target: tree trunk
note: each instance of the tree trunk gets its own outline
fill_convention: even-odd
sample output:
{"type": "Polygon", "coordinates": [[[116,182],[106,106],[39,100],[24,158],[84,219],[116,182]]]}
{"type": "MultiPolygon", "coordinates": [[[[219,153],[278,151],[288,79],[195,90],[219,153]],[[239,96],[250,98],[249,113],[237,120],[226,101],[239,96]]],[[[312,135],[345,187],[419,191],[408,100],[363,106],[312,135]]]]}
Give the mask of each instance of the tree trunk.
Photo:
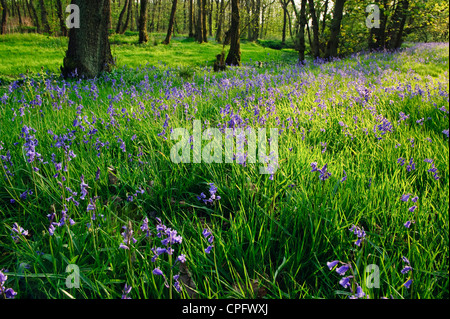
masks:
{"type": "Polygon", "coordinates": [[[131,24],[130,21],[131,18],[132,20],[132,0],[129,0],[128,3],[127,14],[125,22],[122,31],[121,29],[121,34],[125,33],[125,32],[127,29],[129,24],[131,24]]]}
{"type": "Polygon", "coordinates": [[[252,26],[253,24],[252,30],[251,41],[257,41],[259,37],[260,27],[261,6],[261,0],[255,0],[255,10],[253,20],[252,26]]]}
{"type": "Polygon", "coordinates": [[[203,0],[203,41],[205,42],[209,41],[207,39],[207,19],[208,11],[207,4],[207,0],[203,0]]]}
{"type": "Polygon", "coordinates": [[[197,0],[198,8],[197,21],[197,25],[196,32],[197,42],[202,43],[204,42],[203,33],[203,1],[201,0],[197,0]]]}
{"type": "MultiPolygon", "coordinates": [[[[321,34],[322,38],[324,36],[324,32],[326,27],[326,19],[328,8],[328,0],[326,0],[324,6],[324,12],[322,21],[321,34]]],[[[335,5],[336,7],[336,2],[335,5]]]]}
{"type": "Polygon", "coordinates": [[[188,37],[190,38],[194,37],[194,7],[193,9],[194,4],[193,0],[189,0],[189,4],[188,19],[189,30],[188,37]]]}
{"type": "Polygon", "coordinates": [[[67,30],[65,20],[64,18],[62,5],[61,0],[56,0],[56,9],[60,25],[61,33],[63,36],[67,36],[67,30]]]}
{"type": "Polygon", "coordinates": [[[51,31],[47,16],[48,16],[44,2],[44,0],[40,0],[39,2],[41,11],[41,20],[43,27],[43,32],[49,34],[51,33],[51,31]]]}
{"type": "Polygon", "coordinates": [[[20,9],[20,6],[18,2],[14,1],[13,2],[13,3],[16,8],[18,14],[19,26],[22,27],[23,23],[22,17],[20,9]]]}
{"type": "Polygon", "coordinates": [[[2,19],[0,27],[0,34],[6,34],[6,26],[8,15],[8,9],[6,4],[6,0],[0,0],[0,2],[2,10],[2,19]]]}
{"type": "Polygon", "coordinates": [[[110,0],[98,0],[94,1],[76,0],[72,0],[72,4],[78,5],[80,10],[80,28],[71,28],[69,31],[69,40],[68,49],[61,69],[63,77],[72,77],[77,76],[91,78],[98,76],[101,72],[107,72],[111,71],[114,61],[111,52],[108,36],[108,25],[110,5],[110,0]]]}
{"type": "Polygon", "coordinates": [[[27,3],[28,7],[30,11],[30,15],[35,24],[37,33],[40,33],[41,31],[40,24],[36,9],[34,5],[33,4],[32,0],[29,0],[27,3]]]}
{"type": "Polygon", "coordinates": [[[230,45],[230,49],[226,61],[226,65],[230,65],[241,66],[240,38],[240,19],[239,4],[239,0],[231,0],[232,10],[231,14],[232,16],[230,30],[229,29],[231,40],[230,45]]]}
{"type": "Polygon", "coordinates": [[[177,5],[177,0],[172,0],[172,7],[170,16],[168,29],[167,34],[165,39],[162,43],[167,45],[168,43],[169,45],[170,41],[173,31],[175,18],[176,9],[177,5]]]}
{"type": "Polygon", "coordinates": [[[140,3],[140,7],[139,28],[139,42],[140,44],[145,43],[148,41],[147,27],[147,20],[148,12],[147,14],[148,4],[148,0],[141,0],[140,3]]]}
{"type": "Polygon", "coordinates": [[[308,0],[302,0],[301,3],[300,13],[299,20],[298,41],[299,57],[299,63],[304,63],[305,59],[305,25],[307,24],[306,15],[306,1],[308,0]]]}
{"type": "Polygon", "coordinates": [[[409,0],[401,0],[398,4],[396,8],[392,18],[393,24],[389,31],[389,39],[388,48],[392,50],[399,49],[402,43],[403,30],[405,25],[408,14],[409,0]]]}
{"type": "Polygon", "coordinates": [[[332,22],[331,23],[330,31],[331,31],[329,40],[327,44],[326,55],[325,53],[325,58],[335,57],[337,56],[337,52],[339,41],[340,29],[343,13],[344,5],[346,0],[336,0],[335,3],[332,22]]]}
{"type": "Polygon", "coordinates": [[[122,29],[123,17],[126,11],[128,4],[129,0],[125,0],[125,2],[124,6],[119,15],[119,17],[116,29],[116,34],[120,34],[122,29]]]}
{"type": "Polygon", "coordinates": [[[284,45],[286,40],[286,33],[287,15],[287,2],[285,3],[284,1],[280,0],[281,5],[283,10],[283,20],[282,37],[282,42],[281,40],[282,45],[284,45]]]}
{"type": "Polygon", "coordinates": [[[319,26],[317,17],[314,4],[314,0],[309,0],[309,7],[311,16],[313,33],[313,46],[312,50],[314,58],[318,58],[320,56],[319,37],[319,26]]]}
{"type": "Polygon", "coordinates": [[[214,3],[213,0],[207,0],[209,1],[208,18],[208,26],[209,34],[211,37],[213,32],[212,30],[213,22],[212,24],[213,8],[214,3]]]}
{"type": "Polygon", "coordinates": [[[220,43],[223,41],[223,34],[222,30],[224,21],[225,13],[225,0],[221,0],[220,6],[219,19],[218,17],[217,28],[216,33],[215,40],[220,43]]]}

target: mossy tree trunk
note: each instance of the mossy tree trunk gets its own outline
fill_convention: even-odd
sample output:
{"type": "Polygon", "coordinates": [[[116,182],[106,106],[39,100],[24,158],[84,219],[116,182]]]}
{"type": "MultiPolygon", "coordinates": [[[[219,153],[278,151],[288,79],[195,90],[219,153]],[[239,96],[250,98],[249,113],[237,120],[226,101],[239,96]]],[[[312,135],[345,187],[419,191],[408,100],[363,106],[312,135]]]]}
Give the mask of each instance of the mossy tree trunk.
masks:
{"type": "Polygon", "coordinates": [[[240,38],[240,15],[239,0],[231,0],[232,7],[232,11],[231,16],[232,14],[231,24],[230,31],[229,29],[231,40],[230,45],[230,49],[226,60],[226,64],[229,65],[240,66],[241,64],[240,38]]]}
{"type": "Polygon", "coordinates": [[[169,22],[167,34],[165,39],[162,43],[167,45],[168,44],[170,43],[170,40],[173,32],[175,19],[175,15],[177,6],[177,0],[172,0],[172,7],[169,22]]]}
{"type": "Polygon", "coordinates": [[[338,55],[337,50],[338,52],[339,39],[341,23],[343,15],[344,4],[346,0],[337,0],[334,7],[333,18],[331,24],[330,30],[331,30],[330,36],[327,45],[325,57],[326,58],[336,57],[338,55]]]}
{"type": "Polygon", "coordinates": [[[2,11],[2,18],[0,28],[0,34],[6,34],[6,25],[8,14],[8,9],[6,4],[6,0],[0,0],[1,7],[2,11]]]}
{"type": "Polygon", "coordinates": [[[148,0],[141,0],[140,2],[140,6],[139,27],[139,42],[140,44],[145,43],[148,41],[147,27],[148,7],[148,0]]]}
{"type": "Polygon", "coordinates": [[[108,35],[110,0],[72,0],[72,4],[78,5],[80,14],[80,28],[71,28],[69,31],[69,41],[68,48],[61,70],[64,77],[76,76],[90,78],[97,77],[100,73],[111,71],[114,61],[111,52],[108,35]]]}

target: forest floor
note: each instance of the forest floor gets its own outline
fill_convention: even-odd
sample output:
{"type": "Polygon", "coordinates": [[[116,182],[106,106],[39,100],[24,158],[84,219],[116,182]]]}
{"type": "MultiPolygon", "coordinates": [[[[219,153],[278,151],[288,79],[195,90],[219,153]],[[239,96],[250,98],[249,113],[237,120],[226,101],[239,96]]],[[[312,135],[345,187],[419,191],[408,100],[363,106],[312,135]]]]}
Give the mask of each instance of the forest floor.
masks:
{"type": "Polygon", "coordinates": [[[290,50],[277,51],[249,43],[242,46],[244,64],[216,74],[210,67],[221,47],[210,43],[200,45],[175,38],[171,46],[112,45],[120,67],[112,72],[91,80],[61,79],[56,72],[64,54],[65,43],[60,39],[26,35],[0,37],[1,74],[14,77],[29,68],[32,72],[0,85],[0,220],[0,268],[8,276],[3,285],[17,292],[16,298],[131,298],[135,299],[224,298],[294,299],[299,298],[359,298],[432,299],[449,298],[449,44],[416,44],[397,52],[362,53],[329,62],[309,61],[304,65],[296,64],[296,53],[290,50]],[[232,163],[226,162],[230,128],[239,136],[246,133],[245,152],[232,146],[232,163]],[[258,135],[257,151],[253,157],[250,148],[255,140],[250,129],[258,135]],[[173,160],[181,153],[188,154],[189,162],[173,160]],[[197,147],[201,147],[202,161],[194,163],[197,147]],[[202,139],[195,137],[196,122],[200,126],[202,139]]]}

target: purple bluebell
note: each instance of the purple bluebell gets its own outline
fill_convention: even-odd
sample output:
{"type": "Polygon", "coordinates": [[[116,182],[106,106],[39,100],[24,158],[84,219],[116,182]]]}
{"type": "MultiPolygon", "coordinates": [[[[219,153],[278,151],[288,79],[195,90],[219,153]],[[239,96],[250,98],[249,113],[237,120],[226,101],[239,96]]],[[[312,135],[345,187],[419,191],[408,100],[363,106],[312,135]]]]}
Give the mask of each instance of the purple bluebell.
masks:
{"type": "Polygon", "coordinates": [[[408,289],[409,289],[412,283],[412,279],[410,279],[406,281],[403,285],[405,287],[408,289]]]}
{"type": "Polygon", "coordinates": [[[349,269],[350,268],[349,264],[346,264],[342,265],[343,266],[337,268],[336,271],[339,275],[343,276],[349,269]]]}
{"type": "Polygon", "coordinates": [[[330,270],[336,266],[339,262],[338,260],[335,260],[331,262],[327,262],[327,265],[330,270]]]}

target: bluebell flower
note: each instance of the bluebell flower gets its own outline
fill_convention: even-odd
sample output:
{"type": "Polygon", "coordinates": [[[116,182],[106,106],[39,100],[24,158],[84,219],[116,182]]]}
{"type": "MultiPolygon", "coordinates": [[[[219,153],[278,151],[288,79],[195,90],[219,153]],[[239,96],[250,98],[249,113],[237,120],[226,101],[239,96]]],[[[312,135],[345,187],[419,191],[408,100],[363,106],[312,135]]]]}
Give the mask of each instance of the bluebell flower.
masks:
{"type": "Polygon", "coordinates": [[[404,286],[408,289],[410,288],[410,284],[411,285],[413,280],[411,279],[407,280],[403,285],[404,286]]]}
{"type": "Polygon", "coordinates": [[[343,276],[348,271],[350,267],[349,264],[344,264],[344,265],[336,269],[336,271],[339,275],[343,276]]]}
{"type": "Polygon", "coordinates": [[[351,286],[350,279],[354,276],[349,276],[347,277],[343,277],[339,282],[339,284],[345,288],[350,288],[351,286]]]}
{"type": "Polygon", "coordinates": [[[327,265],[330,270],[336,266],[339,262],[338,260],[335,260],[331,262],[327,262],[327,265]]]}

